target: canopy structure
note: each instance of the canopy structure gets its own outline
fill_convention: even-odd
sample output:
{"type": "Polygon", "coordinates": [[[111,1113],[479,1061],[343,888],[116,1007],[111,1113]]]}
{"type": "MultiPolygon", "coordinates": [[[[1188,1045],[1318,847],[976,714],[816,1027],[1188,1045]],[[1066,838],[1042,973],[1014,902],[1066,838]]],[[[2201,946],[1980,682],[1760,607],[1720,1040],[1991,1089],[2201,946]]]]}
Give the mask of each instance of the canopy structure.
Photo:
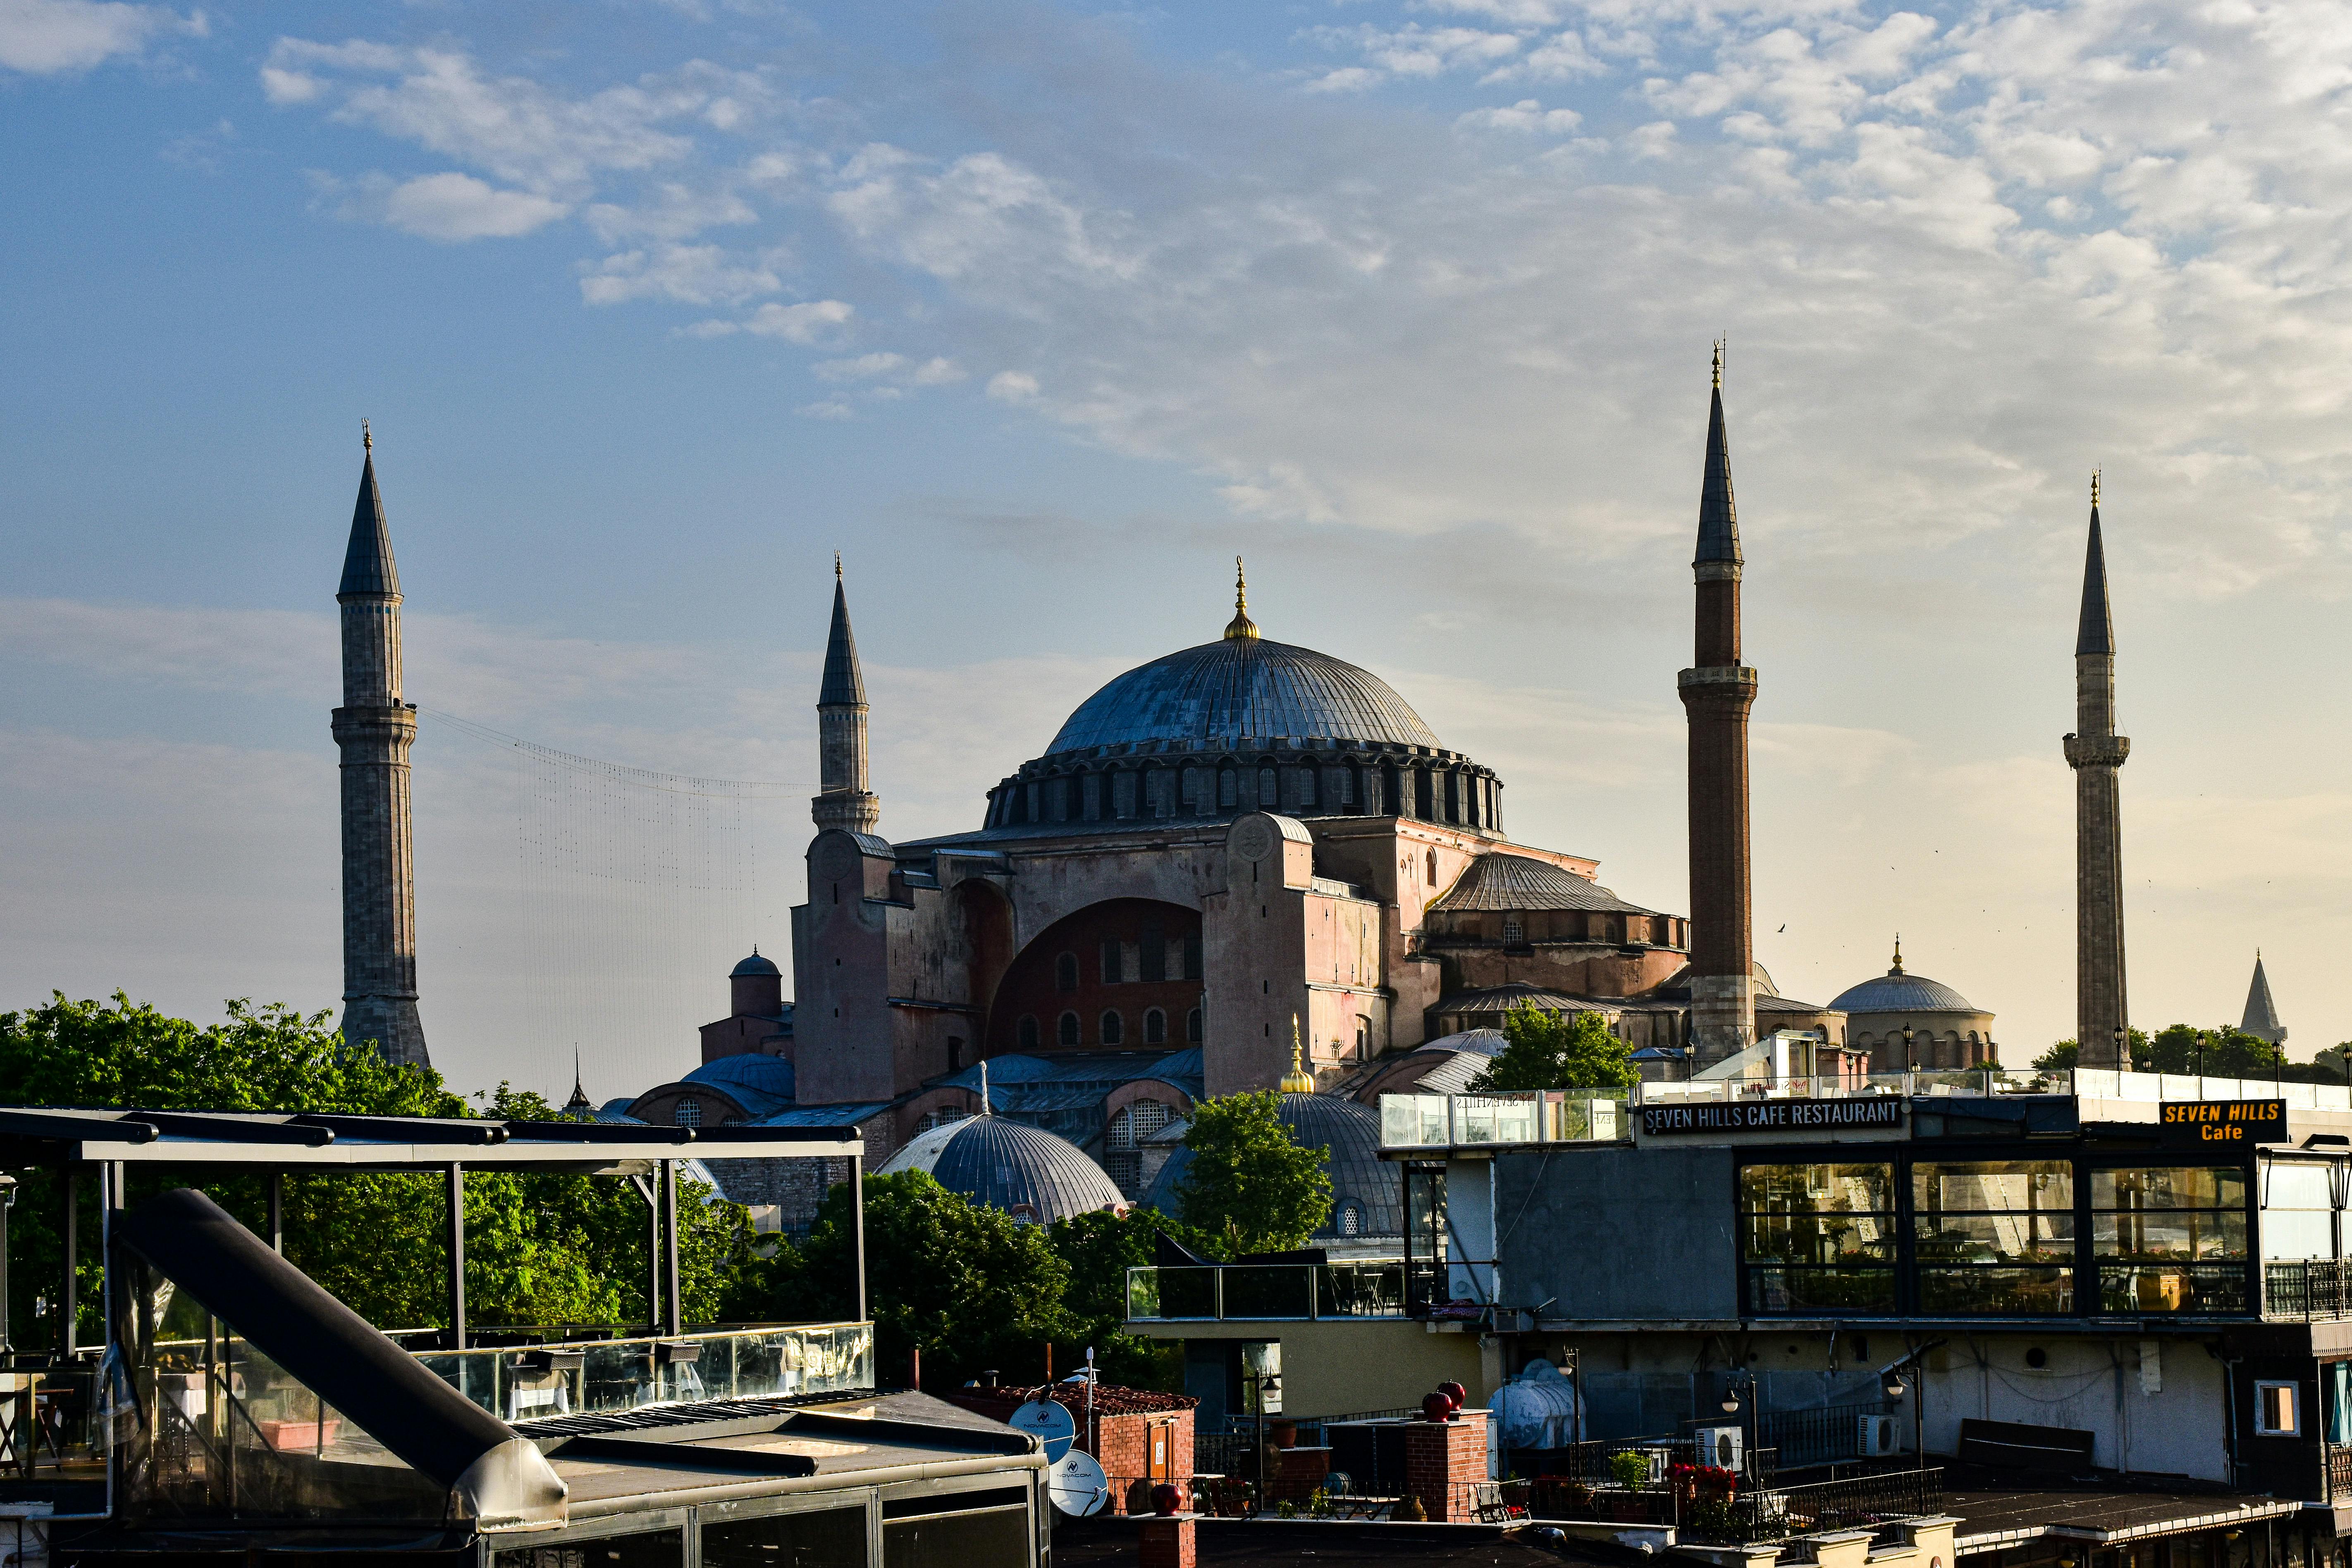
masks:
{"type": "MultiPolygon", "coordinates": [[[[675,1335],[683,1328],[678,1247],[677,1166],[693,1157],[845,1159],[853,1189],[862,1194],[864,1143],[854,1126],[677,1128],[564,1121],[507,1121],[327,1114],[0,1107],[0,1169],[96,1167],[100,1176],[103,1239],[110,1243],[124,1195],[123,1174],[131,1164],[233,1167],[270,1175],[269,1246],[282,1252],[282,1174],[430,1170],[444,1174],[446,1193],[446,1268],[451,1349],[466,1348],[464,1170],[518,1167],[634,1179],[649,1202],[649,1299],[658,1304],[656,1331],[675,1335]]],[[[73,1352],[79,1227],[71,1184],[67,1183],[61,1303],[67,1352],[73,1352]]],[[[862,1203],[855,1205],[856,1318],[866,1316],[862,1203]]],[[[7,1340],[5,1292],[0,1292],[0,1345],[7,1340]]]]}

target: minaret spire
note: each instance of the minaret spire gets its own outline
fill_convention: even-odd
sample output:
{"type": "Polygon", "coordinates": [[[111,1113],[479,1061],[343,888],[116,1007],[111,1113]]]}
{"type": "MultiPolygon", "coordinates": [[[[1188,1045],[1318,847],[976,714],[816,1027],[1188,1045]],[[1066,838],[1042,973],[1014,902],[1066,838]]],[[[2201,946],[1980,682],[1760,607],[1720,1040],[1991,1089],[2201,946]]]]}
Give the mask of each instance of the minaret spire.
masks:
{"type": "Polygon", "coordinates": [[[373,459],[372,430],[362,422],[363,464],[339,591],[344,702],[332,712],[332,731],[340,751],[345,1002],[342,1030],[347,1044],[368,1042],[393,1064],[430,1065],[417,1009],[410,753],[416,729],[415,709],[402,700],[401,591],[373,459]]]}
{"type": "Polygon", "coordinates": [[[2259,948],[2241,1026],[2242,1032],[2261,1038],[2274,1046],[2284,1046],[2289,1032],[2280,1019],[2267,979],[2259,948]]]}
{"type": "Polygon", "coordinates": [[[879,823],[879,798],[868,790],[867,701],[847,608],[839,552],[835,553],[836,580],[830,629],[818,702],[820,734],[821,793],[813,802],[813,818],[820,829],[840,828],[857,833],[871,833],[879,823]]]}
{"type": "Polygon", "coordinates": [[[2095,470],[2075,660],[2077,730],[2063,738],[2063,754],[2075,773],[2077,816],[2077,1060],[2086,1068],[2119,1069],[2128,1066],[2126,1045],[2128,1028],[2120,854],[2119,770],[2129,754],[2129,740],[2115,731],[2115,648],[2100,515],[2100,475],[2095,470]]]}
{"type": "Polygon", "coordinates": [[[1723,342],[1714,344],[1709,415],[1694,566],[1696,596],[1694,668],[1681,671],[1677,681],[1688,721],[1688,826],[1690,852],[1692,1032],[1698,1067],[1708,1066],[1746,1048],[1755,1041],[1755,993],[1750,873],[1748,722],[1758,688],[1757,671],[1741,662],[1740,591],[1744,567],[1737,523],[1721,388],[1723,342]]]}

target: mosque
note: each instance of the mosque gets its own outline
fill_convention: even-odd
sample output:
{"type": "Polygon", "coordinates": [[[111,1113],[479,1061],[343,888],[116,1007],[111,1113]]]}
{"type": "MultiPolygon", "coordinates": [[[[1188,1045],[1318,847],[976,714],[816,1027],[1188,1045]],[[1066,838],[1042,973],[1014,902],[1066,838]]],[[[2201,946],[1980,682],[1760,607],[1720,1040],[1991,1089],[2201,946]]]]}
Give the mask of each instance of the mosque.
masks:
{"type": "MultiPolygon", "coordinates": [[[[1381,677],[1339,657],[1269,638],[1252,616],[1237,562],[1234,612],[1218,637],[1138,665],[1079,702],[1044,748],[990,788],[972,830],[894,844],[868,767],[869,710],[839,560],[819,697],[820,777],[803,902],[792,910],[793,1001],[775,962],[754,952],[729,975],[730,1014],[701,1029],[702,1066],[603,1110],[660,1124],[856,1125],[877,1169],[900,1153],[935,1173],[1021,1157],[1034,1180],[1007,1205],[1048,1221],[1069,1205],[1167,1195],[1181,1163],[1175,1140],[1203,1097],[1279,1089],[1296,1134],[1330,1152],[1336,1194],[1328,1234],[1341,1244],[1395,1234],[1393,1174],[1377,1161],[1373,1107],[1383,1091],[1465,1085],[1500,1047],[1501,1020],[1514,1005],[1599,1015],[1653,1078],[1731,1072],[1769,1048],[1769,1070],[1837,1076],[1890,1065],[1889,1009],[1926,1007],[1949,1066],[1990,1060],[1990,1020],[1948,989],[1895,973],[1826,1005],[1783,997],[1752,953],[1747,723],[1758,674],[1740,658],[1740,552],[1718,363],[1710,405],[1694,574],[1696,658],[1676,681],[1689,721],[1690,914],[1647,907],[1602,886],[1594,858],[1512,838],[1498,773],[1451,746],[1381,677]],[[1069,1149],[1046,1159],[1037,1138],[948,1123],[1003,1117],[1069,1149]],[[1850,1042],[1849,1011],[1874,1029],[1850,1042]]],[[[406,755],[416,721],[400,694],[399,591],[370,454],[341,588],[347,692],[335,723],[343,755],[347,1028],[401,1061],[427,1059],[416,1007],[406,755]]],[[[715,1163],[726,1191],[796,1226],[842,1172],[715,1163]]]]}

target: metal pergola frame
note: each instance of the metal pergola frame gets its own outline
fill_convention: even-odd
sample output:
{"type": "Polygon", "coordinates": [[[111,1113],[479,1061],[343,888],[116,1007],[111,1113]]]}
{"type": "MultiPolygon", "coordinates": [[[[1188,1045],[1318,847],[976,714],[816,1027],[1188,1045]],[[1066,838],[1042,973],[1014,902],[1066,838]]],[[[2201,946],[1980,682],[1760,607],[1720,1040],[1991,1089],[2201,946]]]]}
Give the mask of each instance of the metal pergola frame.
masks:
{"type": "MultiPolygon", "coordinates": [[[[101,1259],[107,1258],[129,1165],[229,1166],[269,1174],[268,1243],[283,1252],[282,1180],[285,1173],[437,1172],[445,1175],[447,1292],[453,1349],[466,1349],[463,1172],[470,1168],[514,1168],[632,1178],[650,1202],[648,1298],[656,1334],[683,1332],[678,1245],[677,1166],[684,1159],[847,1158],[851,1168],[856,1321],[867,1318],[863,1206],[864,1140],[852,1126],[677,1128],[565,1121],[502,1121],[331,1114],[0,1108],[0,1170],[95,1168],[100,1179],[101,1259]]],[[[73,1183],[64,1183],[62,1352],[75,1353],[79,1215],[73,1183]]],[[[0,1212],[0,1348],[8,1343],[5,1214],[0,1212]]],[[[113,1313],[104,1314],[110,1342],[113,1313]]]]}

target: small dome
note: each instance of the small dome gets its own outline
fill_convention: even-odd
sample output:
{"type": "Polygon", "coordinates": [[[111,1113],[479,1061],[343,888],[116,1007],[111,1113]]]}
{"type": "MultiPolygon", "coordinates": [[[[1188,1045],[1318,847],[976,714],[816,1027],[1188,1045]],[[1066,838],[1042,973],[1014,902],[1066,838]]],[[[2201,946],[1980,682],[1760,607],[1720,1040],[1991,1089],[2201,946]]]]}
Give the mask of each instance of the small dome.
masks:
{"type": "MultiPolygon", "coordinates": [[[[1379,1159],[1379,1116],[1375,1110],[1352,1100],[1327,1094],[1285,1093],[1278,1116],[1298,1145],[1323,1149],[1331,1183],[1332,1212],[1314,1235],[1318,1239],[1399,1236],[1404,1230],[1394,1167],[1379,1159]]],[[[1163,1213],[1181,1215],[1180,1181],[1191,1160],[1191,1151],[1180,1147],[1171,1154],[1145,1201],[1163,1213]]]]}
{"type": "Polygon", "coordinates": [[[974,1204],[1000,1209],[1024,1222],[1045,1225],[1083,1213],[1121,1206],[1128,1201],[1099,1166],[1074,1144],[1047,1131],[995,1115],[965,1118],[929,1130],[909,1140],[877,1170],[877,1175],[919,1169],[974,1204]]]}
{"type": "Polygon", "coordinates": [[[754,977],[781,977],[781,971],[772,961],[755,952],[739,963],[730,973],[730,978],[754,977]]]}
{"type": "Polygon", "coordinates": [[[1246,637],[1223,639],[1164,656],[1115,678],[1073,712],[1047,749],[1047,756],[1111,745],[1177,741],[1230,743],[1312,737],[1442,748],[1425,723],[1387,683],[1367,670],[1313,650],[1246,637]]]}
{"type": "Polygon", "coordinates": [[[1982,1012],[1952,987],[1922,976],[1907,973],[1898,968],[1846,990],[1830,1003],[1830,1010],[1852,1014],[1933,1013],[1979,1014],[1982,1012]]]}
{"type": "Polygon", "coordinates": [[[1595,882],[1549,862],[1519,855],[1491,853],[1477,857],[1450,888],[1429,907],[1436,910],[1591,910],[1654,913],[1625,901],[1595,882]]]}

